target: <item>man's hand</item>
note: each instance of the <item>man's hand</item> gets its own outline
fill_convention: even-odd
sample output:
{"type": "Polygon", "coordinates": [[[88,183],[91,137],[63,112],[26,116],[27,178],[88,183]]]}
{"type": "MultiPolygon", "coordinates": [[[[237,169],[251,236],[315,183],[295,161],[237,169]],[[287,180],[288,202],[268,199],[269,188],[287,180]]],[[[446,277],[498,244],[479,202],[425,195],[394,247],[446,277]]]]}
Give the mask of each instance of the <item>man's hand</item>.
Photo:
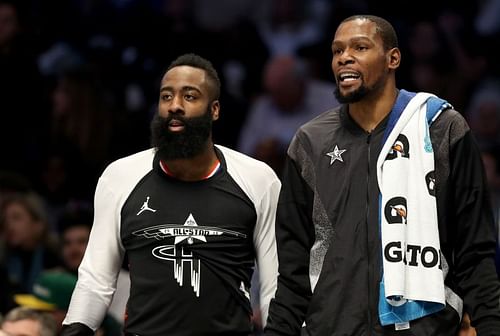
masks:
{"type": "Polygon", "coordinates": [[[458,335],[459,336],[475,336],[477,335],[474,327],[471,326],[470,322],[470,318],[468,314],[466,313],[464,313],[463,318],[461,322],[460,329],[458,335]]]}

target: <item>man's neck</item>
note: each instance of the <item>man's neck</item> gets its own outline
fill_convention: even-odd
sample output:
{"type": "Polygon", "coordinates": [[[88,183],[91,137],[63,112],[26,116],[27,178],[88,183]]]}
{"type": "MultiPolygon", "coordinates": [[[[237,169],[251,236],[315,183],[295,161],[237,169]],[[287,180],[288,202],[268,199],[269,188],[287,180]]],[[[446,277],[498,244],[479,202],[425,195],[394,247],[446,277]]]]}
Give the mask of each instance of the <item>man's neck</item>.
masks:
{"type": "Polygon", "coordinates": [[[394,105],[398,95],[398,89],[390,87],[387,92],[375,97],[368,97],[362,101],[355,103],[349,104],[349,114],[358,125],[367,132],[373,131],[377,126],[391,111],[394,105]]]}
{"type": "Polygon", "coordinates": [[[207,178],[212,174],[219,161],[212,143],[203,152],[192,158],[183,159],[165,160],[167,161],[162,160],[160,164],[164,172],[173,177],[180,180],[192,182],[193,181],[199,181],[207,178]]]}

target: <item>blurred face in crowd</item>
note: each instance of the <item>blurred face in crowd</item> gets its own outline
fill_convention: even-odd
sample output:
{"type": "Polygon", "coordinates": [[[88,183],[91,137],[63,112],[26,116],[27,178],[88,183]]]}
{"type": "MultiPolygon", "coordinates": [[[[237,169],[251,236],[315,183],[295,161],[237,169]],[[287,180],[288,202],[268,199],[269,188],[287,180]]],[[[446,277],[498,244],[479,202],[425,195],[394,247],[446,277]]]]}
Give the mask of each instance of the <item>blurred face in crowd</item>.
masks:
{"type": "Polygon", "coordinates": [[[409,49],[411,53],[416,59],[421,60],[429,60],[436,56],[439,50],[441,44],[438,37],[438,33],[435,26],[432,22],[428,21],[420,21],[413,26],[411,33],[411,38],[408,39],[409,49]]]}
{"type": "Polygon", "coordinates": [[[298,61],[290,57],[285,56],[281,57],[278,57],[273,60],[267,65],[264,76],[264,86],[269,94],[274,104],[283,111],[291,112],[302,104],[305,94],[306,87],[305,80],[305,74],[300,71],[298,61]]]}
{"type": "Polygon", "coordinates": [[[5,45],[9,43],[19,31],[19,26],[17,14],[16,9],[12,5],[8,4],[0,4],[0,48],[5,45]]]}
{"type": "Polygon", "coordinates": [[[154,118],[151,125],[153,146],[158,148],[158,154],[162,160],[170,160],[194,157],[205,149],[211,140],[212,121],[218,119],[219,107],[219,101],[211,99],[210,87],[204,70],[188,66],[178,66],[169,70],[162,79],[158,109],[158,113],[154,118]]]}
{"type": "MultiPolygon", "coordinates": [[[[41,336],[41,330],[39,321],[28,319],[22,319],[24,320],[12,321],[5,321],[2,325],[2,329],[3,335],[12,336],[41,336]]],[[[2,336],[2,333],[0,333],[0,336],[2,336]]]]}
{"type": "Polygon", "coordinates": [[[90,228],[85,225],[77,225],[79,226],[74,226],[65,230],[62,237],[62,253],[64,262],[67,268],[72,271],[77,271],[80,264],[83,258],[88,241],[90,233],[90,228]]]}
{"type": "Polygon", "coordinates": [[[7,244],[12,247],[18,247],[24,249],[32,249],[37,245],[41,238],[44,226],[43,222],[34,218],[33,216],[23,204],[15,201],[11,201],[4,206],[4,227],[7,244]]]}
{"type": "Polygon", "coordinates": [[[374,22],[364,19],[356,19],[342,23],[337,30],[332,45],[333,58],[332,61],[332,68],[335,78],[337,86],[335,91],[335,95],[338,101],[342,103],[353,103],[361,100],[368,96],[372,96],[382,91],[389,76],[389,68],[391,56],[396,53],[395,57],[399,57],[399,50],[395,48],[389,50],[385,50],[383,41],[374,22]]]}
{"type": "Polygon", "coordinates": [[[475,133],[485,138],[496,139],[500,131],[500,107],[496,101],[486,100],[480,104],[477,109],[477,117],[471,121],[471,126],[475,133]]]}

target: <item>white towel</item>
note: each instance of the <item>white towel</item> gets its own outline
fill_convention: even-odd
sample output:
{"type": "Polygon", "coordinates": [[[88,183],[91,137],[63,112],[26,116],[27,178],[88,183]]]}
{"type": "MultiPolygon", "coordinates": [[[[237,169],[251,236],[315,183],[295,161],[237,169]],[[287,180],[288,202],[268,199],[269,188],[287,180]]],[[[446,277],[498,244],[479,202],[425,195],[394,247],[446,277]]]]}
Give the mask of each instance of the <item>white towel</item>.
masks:
{"type": "Polygon", "coordinates": [[[391,313],[383,312],[379,313],[393,315],[393,307],[399,307],[413,301],[420,302],[418,310],[430,307],[427,312],[415,312],[408,309],[403,315],[391,320],[384,320],[381,315],[382,325],[412,320],[441,309],[445,306],[445,295],[444,276],[441,267],[441,258],[434,182],[434,155],[429,134],[429,125],[449,104],[441,100],[436,109],[428,110],[428,99],[436,96],[426,93],[418,93],[410,100],[387,137],[377,162],[377,176],[381,194],[380,213],[381,236],[384,276],[381,290],[387,301],[391,313]]]}

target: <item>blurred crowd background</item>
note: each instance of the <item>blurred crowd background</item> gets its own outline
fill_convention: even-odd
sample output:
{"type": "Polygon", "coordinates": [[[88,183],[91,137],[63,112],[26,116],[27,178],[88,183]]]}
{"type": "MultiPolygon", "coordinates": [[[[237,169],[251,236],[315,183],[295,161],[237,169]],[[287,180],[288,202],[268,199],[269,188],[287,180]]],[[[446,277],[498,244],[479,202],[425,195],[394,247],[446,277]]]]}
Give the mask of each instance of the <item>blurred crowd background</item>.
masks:
{"type": "Polygon", "coordinates": [[[469,122],[482,152],[497,222],[500,209],[500,50],[500,0],[455,1],[335,0],[15,0],[0,0],[0,315],[19,304],[13,294],[30,293],[46,270],[57,268],[75,274],[92,222],[93,192],[100,173],[110,161],[149,147],[149,124],[156,110],[160,80],[170,62],[183,53],[194,52],[212,61],[222,79],[221,118],[214,125],[214,142],[245,152],[270,164],[279,175],[286,148],[298,126],[337,104],[333,95],[334,82],[331,70],[331,42],[336,28],[342,19],[353,14],[376,14],[388,19],[396,27],[402,52],[402,65],[397,74],[398,86],[407,90],[431,92],[449,101],[469,122]],[[71,230],[80,226],[79,234],[71,230]]]}

